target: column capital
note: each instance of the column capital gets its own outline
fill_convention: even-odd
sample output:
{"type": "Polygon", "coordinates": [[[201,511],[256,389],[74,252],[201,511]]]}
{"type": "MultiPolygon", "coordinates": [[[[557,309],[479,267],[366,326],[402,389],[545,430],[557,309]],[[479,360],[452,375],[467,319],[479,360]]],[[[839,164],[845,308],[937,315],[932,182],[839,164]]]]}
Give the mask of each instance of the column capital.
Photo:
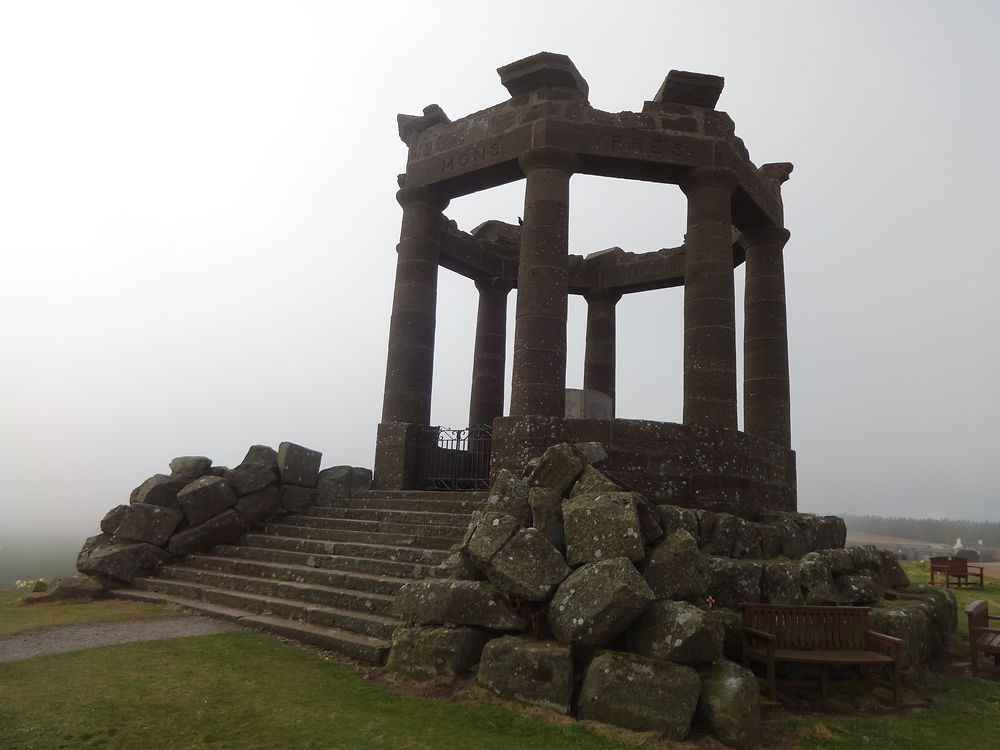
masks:
{"type": "Polygon", "coordinates": [[[536,169],[546,168],[560,170],[572,174],[578,169],[578,159],[575,153],[564,149],[548,147],[528,149],[521,153],[518,158],[519,166],[525,175],[536,169]]]}
{"type": "Polygon", "coordinates": [[[582,295],[588,303],[601,302],[607,302],[613,305],[617,304],[623,296],[621,292],[614,292],[605,287],[587,289],[582,295]]]}
{"type": "Polygon", "coordinates": [[[508,281],[498,277],[483,277],[475,280],[475,287],[481,292],[485,292],[494,291],[506,294],[512,290],[514,285],[508,281]]]}
{"type": "Polygon", "coordinates": [[[739,184],[739,176],[732,170],[720,167],[696,167],[684,173],[677,184],[685,194],[690,196],[690,192],[708,188],[712,188],[732,192],[739,184]]]}
{"type": "Polygon", "coordinates": [[[771,245],[775,245],[780,248],[784,246],[790,237],[790,232],[785,228],[772,225],[765,225],[746,229],[741,232],[738,238],[740,246],[746,249],[762,244],[771,245]]]}
{"type": "Polygon", "coordinates": [[[448,205],[450,201],[448,197],[443,195],[438,191],[429,187],[404,187],[397,191],[396,196],[397,201],[404,209],[413,205],[422,204],[426,205],[438,212],[442,212],[448,205]]]}

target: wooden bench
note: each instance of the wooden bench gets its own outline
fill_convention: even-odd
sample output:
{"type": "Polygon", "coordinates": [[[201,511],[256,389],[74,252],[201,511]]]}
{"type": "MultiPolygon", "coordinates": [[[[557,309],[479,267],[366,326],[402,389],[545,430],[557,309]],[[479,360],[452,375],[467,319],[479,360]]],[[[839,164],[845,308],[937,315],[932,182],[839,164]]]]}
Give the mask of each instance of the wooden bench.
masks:
{"type": "Polygon", "coordinates": [[[969,566],[967,559],[960,557],[942,557],[929,557],[930,569],[930,585],[943,585],[947,588],[967,588],[976,587],[982,589],[984,585],[983,566],[969,566]],[[977,583],[970,579],[979,579],[977,583]]]}
{"type": "Polygon", "coordinates": [[[1000,621],[1000,616],[989,616],[987,602],[983,600],[975,600],[964,609],[968,618],[971,667],[971,671],[974,677],[978,674],[978,653],[993,656],[994,666],[1000,666],[1000,628],[989,628],[990,621],[1000,621]]]}
{"type": "MultiPolygon", "coordinates": [[[[807,664],[820,666],[820,692],[824,699],[828,697],[827,667],[834,665],[892,667],[892,681],[880,683],[892,688],[895,706],[900,706],[901,688],[901,665],[900,652],[901,640],[869,629],[869,607],[807,606],[747,603],[743,607],[743,644],[744,666],[749,667],[751,660],[766,664],[768,693],[772,701],[777,699],[776,663],[807,664]]],[[[787,684],[803,684],[790,681],[783,681],[787,684]]]]}

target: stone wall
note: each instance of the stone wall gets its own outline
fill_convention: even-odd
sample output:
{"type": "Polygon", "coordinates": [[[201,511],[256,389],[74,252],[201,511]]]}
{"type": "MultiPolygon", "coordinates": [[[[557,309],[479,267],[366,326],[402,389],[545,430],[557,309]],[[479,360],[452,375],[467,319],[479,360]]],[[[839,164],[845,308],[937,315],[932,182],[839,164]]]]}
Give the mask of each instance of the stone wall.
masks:
{"type": "Polygon", "coordinates": [[[151,476],[132,491],[128,503],[111,508],[100,523],[101,533],[87,539],[77,559],[77,569],[105,588],[130,583],[135,577],[154,571],[157,566],[187,554],[205,551],[217,545],[236,542],[243,532],[287,513],[298,512],[311,505],[330,506],[371,485],[371,470],[339,465],[320,471],[322,453],[285,441],[276,449],[260,445],[251,446],[242,462],[232,469],[213,465],[212,459],[198,455],[174,458],[169,465],[170,473],[151,476]]]}
{"type": "Polygon", "coordinates": [[[602,471],[621,485],[638,492],[655,505],[666,504],[731,513],[754,521],[764,511],[796,511],[796,457],[793,451],[746,433],[731,430],[643,420],[581,420],[546,417],[505,417],[495,420],[491,464],[494,478],[502,468],[520,473],[531,459],[556,442],[578,443],[596,441],[605,447],[609,458],[601,465],[602,471]]]}
{"type": "Polygon", "coordinates": [[[499,696],[566,714],[683,739],[695,724],[733,747],[751,747],[760,739],[760,709],[757,678],[742,666],[741,603],[748,602],[804,605],[856,605],[870,607],[873,628],[904,639],[902,666],[911,670],[942,650],[956,628],[956,604],[949,591],[911,585],[893,556],[872,546],[845,548],[846,528],[841,518],[780,511],[763,512],[754,522],[730,513],[648,502],[641,494],[623,489],[603,468],[613,460],[599,443],[555,445],[527,461],[523,477],[505,469],[498,472],[484,507],[474,513],[464,539],[428,579],[406,585],[397,595],[394,613],[408,623],[395,632],[387,668],[421,679],[473,671],[479,684],[499,696]]]}

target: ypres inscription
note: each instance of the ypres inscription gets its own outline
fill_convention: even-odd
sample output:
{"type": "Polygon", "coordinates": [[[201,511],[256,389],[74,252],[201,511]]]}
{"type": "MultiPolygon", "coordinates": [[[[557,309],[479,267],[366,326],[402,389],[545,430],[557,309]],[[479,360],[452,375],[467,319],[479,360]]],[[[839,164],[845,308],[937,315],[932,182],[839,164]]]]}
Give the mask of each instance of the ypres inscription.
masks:
{"type": "Polygon", "coordinates": [[[501,156],[503,152],[502,144],[500,140],[485,144],[477,144],[457,155],[450,155],[441,159],[441,175],[454,171],[456,167],[462,168],[485,161],[491,161],[501,156]]]}
{"type": "Polygon", "coordinates": [[[592,134],[594,145],[598,148],[664,156],[681,157],[685,155],[686,151],[684,144],[658,137],[629,134],[601,132],[597,132],[592,134]]]}

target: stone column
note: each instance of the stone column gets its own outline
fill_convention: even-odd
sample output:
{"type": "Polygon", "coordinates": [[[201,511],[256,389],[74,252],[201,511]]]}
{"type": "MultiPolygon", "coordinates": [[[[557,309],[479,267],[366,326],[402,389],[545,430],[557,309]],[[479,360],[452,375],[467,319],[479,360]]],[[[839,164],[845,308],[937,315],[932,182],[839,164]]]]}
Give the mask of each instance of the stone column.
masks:
{"type": "Polygon", "coordinates": [[[540,148],[524,152],[519,158],[519,164],[526,177],[525,200],[519,266],[510,415],[514,417],[531,415],[565,417],[566,328],[568,295],[568,246],[569,182],[578,161],[572,152],[553,148],[540,148]]]}
{"type": "Polygon", "coordinates": [[[684,392],[683,423],[737,430],[737,407],[735,306],[733,272],[733,237],[731,198],[739,179],[732,171],[713,167],[691,169],[679,183],[688,199],[687,228],[685,244],[684,347],[684,392]]]}
{"type": "Polygon", "coordinates": [[[616,370],[616,305],[622,294],[610,292],[606,289],[593,289],[584,294],[588,307],[585,356],[584,361],[584,389],[600,391],[611,397],[613,415],[614,409],[616,370]]]}
{"type": "Polygon", "coordinates": [[[745,230],[739,239],[746,252],[745,279],[744,378],[744,431],[790,448],[790,404],[785,287],[783,265],[783,248],[791,234],[785,229],[771,225],[745,230]]]}
{"type": "Polygon", "coordinates": [[[506,335],[507,296],[512,287],[509,283],[496,278],[476,280],[476,286],[479,291],[479,299],[470,402],[469,425],[492,424],[493,419],[503,415],[506,335]]]}
{"type": "Polygon", "coordinates": [[[449,201],[428,188],[403,188],[396,195],[403,208],[400,243],[397,247],[397,263],[392,311],[390,324],[382,422],[402,422],[426,425],[430,422],[438,269],[442,228],[445,222],[442,213],[449,201]]]}

